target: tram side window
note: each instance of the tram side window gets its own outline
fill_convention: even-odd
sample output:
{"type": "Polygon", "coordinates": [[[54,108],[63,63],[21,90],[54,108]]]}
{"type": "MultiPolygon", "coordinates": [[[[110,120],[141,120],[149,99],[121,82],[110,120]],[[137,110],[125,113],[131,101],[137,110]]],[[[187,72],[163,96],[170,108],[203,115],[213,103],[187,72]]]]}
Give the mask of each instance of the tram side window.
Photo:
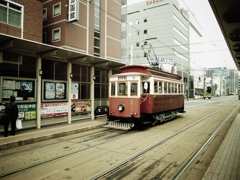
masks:
{"type": "Polygon", "coordinates": [[[178,93],[181,93],[181,86],[182,85],[178,84],[178,93]]]}
{"type": "Polygon", "coordinates": [[[137,91],[138,87],[137,89],[137,83],[131,83],[131,96],[137,96],[137,91]]]}
{"type": "Polygon", "coordinates": [[[154,81],[154,93],[158,93],[158,81],[154,81]]]}
{"type": "Polygon", "coordinates": [[[174,84],[174,93],[177,93],[177,84],[174,84]]]}
{"type": "Polygon", "coordinates": [[[162,93],[162,82],[159,82],[159,93],[162,93]]]}
{"type": "Polygon", "coordinates": [[[167,83],[165,81],[164,86],[164,93],[167,93],[167,83]]]}
{"type": "Polygon", "coordinates": [[[112,82],[111,85],[111,96],[115,96],[115,82],[112,82]]]}
{"type": "Polygon", "coordinates": [[[148,82],[142,82],[143,91],[141,92],[145,93],[149,93],[150,85],[150,83],[148,82]]]}
{"type": "Polygon", "coordinates": [[[170,82],[168,85],[168,93],[171,93],[172,84],[170,82]]]}
{"type": "Polygon", "coordinates": [[[125,83],[119,83],[118,91],[118,95],[121,96],[127,96],[127,84],[125,83]]]}

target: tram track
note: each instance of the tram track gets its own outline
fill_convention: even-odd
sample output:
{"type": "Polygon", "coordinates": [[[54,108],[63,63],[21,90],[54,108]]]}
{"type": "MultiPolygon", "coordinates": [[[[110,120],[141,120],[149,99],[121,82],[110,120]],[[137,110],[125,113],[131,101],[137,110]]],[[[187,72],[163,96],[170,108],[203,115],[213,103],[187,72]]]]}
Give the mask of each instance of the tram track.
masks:
{"type": "Polygon", "coordinates": [[[91,141],[97,141],[100,143],[97,143],[91,146],[86,146],[85,148],[65,154],[52,158],[50,158],[41,162],[36,163],[30,166],[26,166],[17,170],[4,174],[0,174],[0,178],[8,177],[14,174],[34,168],[60,159],[65,158],[74,154],[76,154],[82,151],[86,151],[87,150],[109,142],[114,141],[117,139],[122,138],[130,134],[136,133],[138,131],[118,131],[110,129],[105,129],[105,130],[95,133],[82,136],[83,135],[72,138],[69,138],[61,140],[61,139],[55,142],[46,144],[39,146],[37,146],[19,151],[5,154],[4,155],[0,155],[0,159],[3,163],[3,159],[7,157],[10,157],[14,155],[19,155],[28,151],[31,151],[52,146],[54,145],[58,145],[65,142],[74,140],[78,139],[76,143],[85,143],[91,141]]]}
{"type": "MultiPolygon", "coordinates": [[[[141,131],[124,131],[102,128],[100,132],[92,131],[84,135],[82,133],[72,138],[72,136],[59,138],[55,142],[44,144],[38,147],[34,147],[27,149],[23,149],[22,152],[17,152],[5,154],[0,156],[1,162],[5,162],[5,157],[11,159],[13,155],[23,156],[29,152],[33,153],[39,149],[48,147],[52,149],[46,154],[51,154],[51,151],[55,151],[52,146],[62,144],[59,152],[65,151],[49,159],[40,158],[42,159],[31,165],[21,167],[11,171],[5,172],[0,177],[5,179],[18,178],[26,178],[29,174],[33,173],[40,177],[36,179],[58,179],[63,177],[67,172],[68,174],[64,179],[75,175],[75,180],[80,175],[85,179],[118,179],[126,175],[126,179],[131,178],[131,171],[135,172],[132,164],[137,161],[134,166],[138,166],[136,168],[142,168],[141,164],[148,164],[144,160],[140,161],[139,159],[144,158],[150,153],[154,152],[159,147],[163,148],[174,139],[181,137],[186,131],[193,131],[194,127],[207,119],[209,120],[224,110],[230,112],[232,108],[229,106],[235,106],[235,104],[223,103],[211,107],[208,112],[202,113],[207,108],[203,104],[199,109],[201,113],[195,115],[187,114],[183,118],[179,117],[175,120],[152,128],[141,131]],[[79,157],[83,157],[80,162],[73,160],[79,157]],[[190,119],[194,117],[198,118],[198,120],[194,122],[190,119]],[[40,168],[42,173],[35,173],[39,171],[40,168]],[[73,144],[74,148],[68,148],[73,144]],[[63,170],[61,172],[55,171],[61,169],[63,170]],[[144,143],[144,140],[144,139],[149,141],[144,143]],[[144,145],[139,144],[143,141],[144,145]],[[89,168],[82,169],[87,166],[89,168]],[[69,163],[66,163],[66,158],[69,163]],[[129,173],[129,178],[126,174],[129,173]],[[163,132],[165,128],[167,130],[163,132]],[[102,166],[99,168],[96,166],[102,166]],[[211,111],[211,113],[206,114],[211,111]]],[[[155,179],[159,179],[159,174],[163,175],[168,168],[171,169],[178,168],[179,172],[190,159],[190,157],[180,164],[171,162],[168,166],[163,167],[155,179]]],[[[159,157],[145,171],[140,179],[144,179],[144,175],[151,174],[151,169],[160,164],[167,163],[162,161],[165,157],[159,157]]],[[[171,177],[175,177],[178,175],[174,172],[171,177]]],[[[192,109],[191,112],[197,112],[196,109],[192,109]]],[[[173,147],[173,149],[177,149],[179,147],[173,147]]],[[[163,156],[168,156],[169,152],[163,156]]],[[[197,151],[192,154],[191,158],[197,151]]],[[[31,157],[35,157],[34,153],[31,157]]],[[[53,147],[57,149],[58,147],[53,147]]]]}
{"type": "MultiPolygon", "coordinates": [[[[162,140],[138,153],[139,154],[134,155],[126,160],[106,171],[92,178],[92,180],[105,179],[117,179],[118,175],[121,174],[122,168],[131,163],[132,163],[145,154],[151,151],[155,148],[165,143],[176,136],[182,133],[201,122],[216,114],[225,109],[229,106],[229,104],[203,117],[195,122],[191,124],[162,140]]],[[[193,163],[194,161],[197,157],[202,151],[216,136],[221,129],[226,123],[229,119],[229,118],[233,116],[234,112],[236,114],[240,107],[240,105],[238,105],[231,114],[229,114],[210,136],[206,141],[186,162],[181,168],[179,172],[174,174],[174,179],[176,180],[180,179],[187,170],[193,163]]]]}

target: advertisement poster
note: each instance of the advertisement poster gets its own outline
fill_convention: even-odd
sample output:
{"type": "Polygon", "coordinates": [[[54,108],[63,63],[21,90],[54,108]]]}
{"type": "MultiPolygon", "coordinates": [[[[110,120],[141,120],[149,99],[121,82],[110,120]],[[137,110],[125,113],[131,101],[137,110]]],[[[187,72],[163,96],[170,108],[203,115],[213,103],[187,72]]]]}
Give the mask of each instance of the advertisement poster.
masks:
{"type": "Polygon", "coordinates": [[[71,99],[78,99],[78,83],[72,83],[71,88],[71,92],[72,90],[71,95],[71,99]]]}
{"type": "Polygon", "coordinates": [[[3,80],[2,90],[3,89],[10,89],[14,90],[15,88],[15,80],[3,80]]]}
{"type": "Polygon", "coordinates": [[[55,83],[45,83],[45,99],[55,99],[55,83]]]}
{"type": "Polygon", "coordinates": [[[73,103],[72,101],[71,108],[72,115],[87,114],[91,113],[91,102],[89,101],[74,101],[73,103]]]}
{"type": "Polygon", "coordinates": [[[31,103],[33,104],[18,104],[19,111],[19,115],[18,119],[25,120],[36,120],[37,116],[37,110],[36,103],[31,103]]]}
{"type": "Polygon", "coordinates": [[[32,82],[28,82],[22,81],[21,84],[21,90],[26,91],[32,91],[33,89],[33,83],[32,82]]]}
{"type": "Polygon", "coordinates": [[[56,83],[56,99],[64,99],[65,97],[65,84],[63,83],[56,83]]]}
{"type": "MultiPolygon", "coordinates": [[[[36,103],[31,103],[33,104],[18,104],[19,114],[17,115],[19,115],[18,119],[25,120],[36,120],[37,116],[36,103]]],[[[4,105],[0,105],[0,118],[5,110],[5,106],[4,105]]]]}
{"type": "Polygon", "coordinates": [[[41,118],[47,118],[58,117],[67,116],[68,114],[68,104],[67,102],[65,103],[42,103],[41,106],[41,118]]]}

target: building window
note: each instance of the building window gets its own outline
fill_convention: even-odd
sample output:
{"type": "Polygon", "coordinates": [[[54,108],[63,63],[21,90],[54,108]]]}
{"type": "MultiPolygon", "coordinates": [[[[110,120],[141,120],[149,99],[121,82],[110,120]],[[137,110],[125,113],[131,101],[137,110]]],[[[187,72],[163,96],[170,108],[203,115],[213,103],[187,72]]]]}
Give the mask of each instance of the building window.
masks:
{"type": "Polygon", "coordinates": [[[47,9],[45,7],[43,10],[43,18],[42,16],[43,20],[43,21],[47,19],[47,9]]]}
{"type": "Polygon", "coordinates": [[[18,27],[21,27],[22,23],[21,21],[23,12],[21,11],[23,10],[22,6],[15,4],[12,3],[7,1],[0,0],[0,14],[1,14],[0,18],[0,22],[4,23],[18,27]]]}
{"type": "Polygon", "coordinates": [[[188,31],[188,27],[174,14],[173,13],[173,17],[178,23],[179,24],[187,31],[188,31]]]}
{"type": "Polygon", "coordinates": [[[174,38],[173,42],[178,46],[185,50],[186,51],[188,51],[188,48],[180,42],[174,38]]]}
{"type": "Polygon", "coordinates": [[[42,43],[47,43],[47,33],[45,32],[43,32],[42,39],[42,43]]]}
{"type": "Polygon", "coordinates": [[[144,18],[144,23],[148,22],[147,21],[147,18],[144,18]]]}
{"type": "Polygon", "coordinates": [[[144,34],[147,34],[147,30],[144,30],[144,34]]]}
{"type": "Polygon", "coordinates": [[[99,57],[100,55],[100,32],[95,30],[94,35],[94,56],[95,56],[99,57]]]}
{"type": "Polygon", "coordinates": [[[60,28],[56,29],[55,28],[52,32],[52,39],[53,43],[55,41],[60,41],[60,37],[61,33],[60,32],[60,28]]]}
{"type": "Polygon", "coordinates": [[[109,79],[108,76],[108,70],[99,69],[95,69],[95,79],[94,84],[95,82],[95,88],[96,88],[94,93],[95,93],[94,95],[95,99],[107,99],[109,94],[108,93],[108,86],[109,88],[108,79],[109,79]]]}
{"type": "Polygon", "coordinates": [[[136,46],[139,47],[139,42],[138,43],[137,41],[136,46]]]}
{"type": "Polygon", "coordinates": [[[56,3],[58,4],[53,5],[53,16],[57,16],[61,14],[61,3],[56,3]]]}
{"type": "Polygon", "coordinates": [[[183,38],[187,41],[188,41],[187,35],[186,37],[179,29],[174,26],[173,25],[173,30],[183,38]]]}
{"type": "Polygon", "coordinates": [[[100,15],[101,5],[100,7],[101,1],[99,0],[95,0],[94,3],[95,3],[94,10],[94,56],[95,56],[99,57],[100,55],[100,21],[101,23],[100,19],[100,15]]]}

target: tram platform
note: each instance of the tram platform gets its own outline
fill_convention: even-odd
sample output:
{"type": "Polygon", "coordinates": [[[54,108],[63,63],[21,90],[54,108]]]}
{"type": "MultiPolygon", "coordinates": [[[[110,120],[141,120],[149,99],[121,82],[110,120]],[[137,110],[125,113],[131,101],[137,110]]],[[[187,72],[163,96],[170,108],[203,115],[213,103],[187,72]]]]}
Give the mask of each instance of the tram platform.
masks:
{"type": "Polygon", "coordinates": [[[230,128],[215,156],[206,173],[203,179],[204,180],[218,180],[222,179],[229,180],[239,180],[240,178],[240,113],[239,113],[234,120],[230,128]]]}
{"type": "Polygon", "coordinates": [[[85,119],[77,121],[74,121],[70,124],[65,123],[57,124],[49,126],[45,126],[39,129],[33,128],[35,129],[30,129],[18,130],[16,131],[16,135],[14,136],[9,135],[8,137],[4,137],[1,133],[0,140],[0,151],[6,149],[12,148],[23,145],[29,144],[46,140],[58,137],[69,135],[76,133],[85,131],[98,128],[103,126],[107,121],[107,117],[102,117],[94,120],[90,119],[85,119]]]}

